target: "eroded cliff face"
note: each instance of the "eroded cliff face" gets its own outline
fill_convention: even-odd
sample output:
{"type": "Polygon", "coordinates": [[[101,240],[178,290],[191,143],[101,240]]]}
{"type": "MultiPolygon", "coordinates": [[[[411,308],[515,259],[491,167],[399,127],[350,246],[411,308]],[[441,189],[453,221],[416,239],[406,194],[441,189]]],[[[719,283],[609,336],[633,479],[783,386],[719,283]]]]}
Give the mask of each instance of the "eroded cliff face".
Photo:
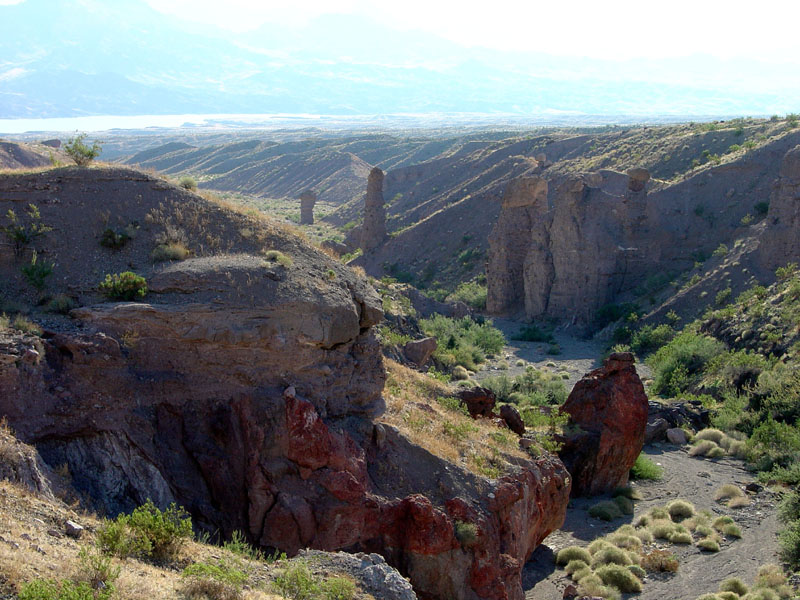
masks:
{"type": "Polygon", "coordinates": [[[366,252],[371,251],[383,244],[387,237],[386,222],[386,210],[384,204],[383,186],[384,180],[384,173],[380,168],[376,167],[371,170],[368,178],[364,209],[363,223],[361,233],[361,242],[360,247],[366,252]]]}
{"type": "MultiPolygon", "coordinates": [[[[229,535],[236,529],[247,532],[252,542],[293,553],[305,547],[377,551],[409,577],[424,598],[522,600],[521,567],[540,541],[563,522],[571,477],[557,457],[523,460],[503,478],[488,481],[425,452],[374,419],[383,412],[384,367],[372,328],[382,317],[380,298],[363,278],[288,234],[205,205],[195,196],[129,170],[124,181],[107,171],[0,179],[6,203],[36,202],[46,223],[57,226],[40,248],[59,255],[59,267],[84,305],[72,312],[72,318],[51,323],[41,338],[6,332],[0,338],[0,415],[5,415],[21,440],[34,445],[50,466],[68,465],[75,486],[100,510],[112,515],[151,499],[161,506],[173,501],[185,506],[201,526],[229,535]],[[227,252],[207,252],[198,246],[194,257],[180,262],[154,264],[146,258],[164,223],[186,228],[188,238],[226,232],[227,252]],[[93,288],[99,276],[86,259],[97,255],[103,270],[116,271],[137,262],[151,289],[144,302],[101,302],[93,288]],[[98,229],[107,206],[143,224],[132,243],[117,253],[97,248],[98,229]],[[474,523],[477,539],[465,543],[456,536],[456,521],[474,523]],[[257,254],[260,246],[286,253],[282,262],[257,254]]],[[[0,268],[12,272],[16,264],[9,247],[0,255],[0,268]]],[[[12,277],[3,279],[1,293],[24,295],[12,277]]]]}
{"type": "Polygon", "coordinates": [[[632,169],[625,174],[607,170],[545,181],[537,177],[512,181],[507,185],[499,218],[489,238],[487,308],[494,314],[523,315],[527,318],[553,318],[572,323],[589,323],[599,309],[658,273],[681,272],[691,267],[698,256],[709,256],[720,243],[729,243],[742,232],[741,218],[754,213],[756,205],[772,194],[760,255],[761,275],[768,278],[775,267],[800,257],[797,232],[800,225],[797,206],[799,164],[796,135],[788,137],[747,154],[743,159],[703,171],[677,184],[652,183],[645,169],[632,169]]]}

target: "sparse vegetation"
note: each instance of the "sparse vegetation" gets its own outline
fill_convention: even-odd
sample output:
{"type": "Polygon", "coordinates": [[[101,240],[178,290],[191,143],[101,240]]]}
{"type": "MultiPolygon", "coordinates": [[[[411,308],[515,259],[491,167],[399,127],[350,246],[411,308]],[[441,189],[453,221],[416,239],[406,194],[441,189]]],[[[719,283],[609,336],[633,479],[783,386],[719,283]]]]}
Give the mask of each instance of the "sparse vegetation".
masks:
{"type": "Polygon", "coordinates": [[[664,470],[644,454],[640,454],[637,458],[630,472],[631,478],[635,480],[658,480],[662,478],[664,470]]]}
{"type": "Polygon", "coordinates": [[[459,365],[471,370],[475,370],[479,364],[485,361],[487,354],[495,354],[501,351],[505,341],[503,333],[493,327],[490,320],[475,320],[469,317],[458,319],[449,318],[441,315],[435,315],[431,318],[420,320],[420,327],[426,335],[436,337],[439,342],[433,357],[438,364],[448,369],[459,365]]]}
{"type": "Polygon", "coordinates": [[[37,251],[33,250],[30,263],[21,267],[20,269],[24,276],[27,282],[39,292],[42,292],[46,286],[47,279],[53,272],[54,264],[45,260],[39,260],[37,251]]]}
{"type": "Polygon", "coordinates": [[[277,250],[268,250],[264,255],[266,260],[273,263],[276,263],[286,268],[290,268],[293,264],[293,260],[287,255],[277,250]]]}
{"type": "Polygon", "coordinates": [[[179,186],[189,191],[196,191],[198,186],[197,187],[197,182],[194,177],[188,175],[182,176],[179,180],[179,186]]]}

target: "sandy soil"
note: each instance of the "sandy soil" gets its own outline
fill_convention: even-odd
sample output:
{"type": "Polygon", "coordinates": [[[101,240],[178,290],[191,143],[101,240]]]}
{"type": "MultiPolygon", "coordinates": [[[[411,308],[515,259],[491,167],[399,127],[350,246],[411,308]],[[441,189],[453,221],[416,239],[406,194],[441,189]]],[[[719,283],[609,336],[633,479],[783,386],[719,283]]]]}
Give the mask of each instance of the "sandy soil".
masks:
{"type": "Polygon", "coordinates": [[[571,582],[563,571],[554,567],[554,553],[567,546],[575,544],[584,545],[594,539],[610,532],[626,522],[631,522],[654,506],[662,505],[676,498],[688,499],[699,509],[707,509],[716,514],[727,514],[733,517],[742,530],[742,539],[723,543],[721,551],[715,554],[702,553],[694,546],[678,546],[661,543],[659,547],[669,547],[681,561],[678,573],[667,575],[649,574],[641,594],[627,596],[650,600],[693,599],[705,593],[715,592],[722,580],[735,575],[749,583],[753,580],[760,565],[777,561],[777,521],[775,511],[777,495],[766,489],[751,497],[751,505],[740,509],[730,509],[714,501],[714,493],[725,483],[745,484],[753,481],[752,475],[746,471],[741,461],[730,459],[712,460],[688,457],[687,448],[655,444],[645,448],[645,452],[665,470],[661,481],[637,482],[633,484],[642,492],[643,500],[637,502],[634,516],[620,518],[610,524],[588,517],[587,508],[604,498],[572,499],[564,526],[549,536],[527,564],[523,574],[523,584],[528,600],[561,600],[564,588],[571,582]]]}

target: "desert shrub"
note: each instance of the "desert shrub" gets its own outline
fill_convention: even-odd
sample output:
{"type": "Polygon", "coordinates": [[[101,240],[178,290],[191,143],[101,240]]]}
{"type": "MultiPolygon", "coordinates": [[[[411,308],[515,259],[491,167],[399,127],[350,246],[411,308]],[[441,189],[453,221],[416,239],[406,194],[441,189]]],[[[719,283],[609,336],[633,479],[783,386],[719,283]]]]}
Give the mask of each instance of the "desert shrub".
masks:
{"type": "Polygon", "coordinates": [[[698,432],[695,436],[695,440],[708,440],[712,441],[716,444],[720,444],[725,436],[723,432],[717,429],[711,428],[707,428],[698,432]]]}
{"type": "Polygon", "coordinates": [[[0,228],[6,235],[13,245],[15,257],[19,257],[25,247],[48,232],[53,228],[42,223],[40,212],[37,206],[31,203],[25,211],[28,222],[26,223],[22,222],[14,211],[9,209],[6,214],[9,224],[0,228]]]}
{"type": "Polygon", "coordinates": [[[427,319],[421,319],[419,323],[421,328],[426,335],[436,337],[439,342],[436,350],[433,355],[434,360],[448,368],[460,365],[471,370],[475,370],[478,364],[484,362],[487,354],[496,354],[501,351],[505,343],[505,339],[502,333],[492,325],[492,321],[480,319],[476,320],[469,317],[454,319],[437,314],[427,319]]]}
{"type": "Polygon", "coordinates": [[[789,486],[795,486],[800,485],[800,463],[795,463],[786,468],[777,466],[773,467],[771,470],[759,473],[759,481],[766,483],[772,481],[776,481],[789,486]]]}
{"type": "Polygon", "coordinates": [[[707,363],[720,353],[725,351],[724,345],[713,338],[688,331],[684,331],[678,335],[654,354],[647,361],[653,370],[653,380],[652,388],[655,393],[663,395],[674,396],[686,391],[692,386],[694,381],[698,379],[707,363]]]}
{"type": "Polygon", "coordinates": [[[92,589],[105,589],[113,585],[119,576],[121,571],[120,567],[114,565],[111,557],[95,551],[90,551],[86,548],[81,548],[79,555],[79,573],[77,577],[80,581],[86,581],[92,589]]]}
{"type": "Polygon", "coordinates": [[[785,525],[779,534],[780,557],[794,569],[800,568],[800,495],[796,492],[792,492],[785,495],[779,506],[778,514],[779,520],[785,525]]]}
{"type": "Polygon", "coordinates": [[[455,291],[446,297],[446,302],[462,302],[477,310],[482,310],[486,308],[487,292],[487,286],[474,281],[460,283],[455,291]]]}
{"type": "Polygon", "coordinates": [[[108,600],[114,593],[115,589],[113,585],[108,585],[104,589],[94,590],[88,582],[77,582],[70,580],[59,581],[43,579],[37,579],[22,585],[18,595],[19,600],[108,600]]]}
{"type": "Polygon", "coordinates": [[[648,515],[654,520],[664,520],[662,519],[670,520],[670,515],[666,508],[662,507],[654,507],[649,511],[648,515]]]}
{"type": "Polygon", "coordinates": [[[456,520],[454,526],[454,531],[455,535],[462,547],[468,548],[476,543],[478,531],[477,526],[473,523],[464,521],[456,520]]]}
{"type": "Polygon", "coordinates": [[[705,538],[697,541],[697,547],[704,551],[711,552],[720,552],[720,547],[718,542],[710,538],[705,538]]]}
{"type": "Polygon", "coordinates": [[[756,588],[778,588],[786,584],[786,578],[780,566],[775,564],[766,564],[759,567],[754,586],[756,588]]]}
{"type": "Polygon", "coordinates": [[[727,244],[722,243],[712,252],[712,256],[716,258],[721,258],[727,255],[729,250],[727,244]]]}
{"type": "Polygon", "coordinates": [[[39,261],[36,249],[32,254],[30,263],[21,267],[20,269],[27,282],[39,292],[43,291],[46,286],[46,280],[52,273],[54,268],[54,264],[43,260],[39,261]]]}
{"type": "Polygon", "coordinates": [[[122,557],[131,556],[149,557],[159,561],[169,561],[175,558],[186,539],[192,536],[191,518],[184,510],[173,503],[163,511],[157,508],[149,499],[145,504],[137,508],[129,515],[120,514],[114,521],[106,521],[98,530],[98,545],[102,551],[122,557]]]}
{"type": "Polygon", "coordinates": [[[272,585],[276,592],[289,600],[315,600],[320,590],[320,585],[316,578],[311,571],[307,563],[301,560],[294,560],[274,578],[272,585]]]}
{"type": "Polygon", "coordinates": [[[588,550],[579,546],[570,546],[559,551],[556,555],[556,565],[565,565],[574,560],[580,560],[587,564],[592,563],[592,557],[588,550]]]}
{"type": "Polygon", "coordinates": [[[605,305],[598,310],[595,315],[595,325],[599,330],[607,325],[616,321],[630,314],[639,310],[639,305],[633,303],[613,304],[614,303],[605,305]]]}
{"type": "Polygon", "coordinates": [[[759,470],[769,470],[775,466],[788,467],[797,461],[798,456],[800,456],[800,429],[788,424],[776,421],[770,416],[755,428],[747,442],[748,452],[759,470]]]}
{"type": "Polygon", "coordinates": [[[589,516],[606,521],[611,521],[622,516],[622,512],[616,503],[611,501],[604,501],[591,506],[588,511],[589,516]]]}
{"type": "Polygon", "coordinates": [[[98,288],[104,295],[110,299],[121,300],[133,300],[144,297],[147,293],[146,279],[130,271],[126,271],[118,274],[107,274],[104,281],[99,284],[98,288]]]}
{"type": "Polygon", "coordinates": [[[694,530],[698,535],[705,537],[714,537],[715,534],[714,529],[705,525],[697,525],[694,530]]]}
{"type": "Polygon", "coordinates": [[[708,456],[712,451],[716,449],[721,450],[724,456],[724,451],[711,440],[701,440],[696,443],[693,446],[689,451],[689,456],[708,456]]]}
{"type": "Polygon", "coordinates": [[[674,500],[668,504],[666,508],[673,521],[680,520],[694,516],[695,512],[694,506],[689,502],[682,500],[674,500]]]}
{"type": "Polygon", "coordinates": [[[247,579],[247,575],[234,564],[229,561],[219,560],[215,562],[201,562],[190,565],[184,569],[182,573],[183,583],[181,587],[182,594],[188,598],[210,598],[214,600],[238,600],[242,595],[242,588],[247,579]]]}
{"type": "Polygon", "coordinates": [[[624,593],[637,593],[642,591],[642,582],[627,568],[618,564],[608,564],[600,567],[596,570],[596,573],[606,585],[612,585],[624,593]]]}
{"type": "Polygon", "coordinates": [[[189,191],[196,191],[198,186],[196,181],[193,176],[185,175],[187,176],[182,176],[179,180],[178,184],[180,187],[189,191]]]}
{"type": "Polygon", "coordinates": [[[797,271],[798,267],[798,263],[788,263],[786,266],[780,267],[776,269],[775,274],[778,280],[783,281],[791,278],[797,271]]]}
{"type": "Polygon", "coordinates": [[[543,330],[536,325],[532,324],[524,327],[516,334],[511,339],[516,340],[534,342],[541,342],[552,343],[555,341],[552,333],[543,330]]]}
{"type": "Polygon", "coordinates": [[[50,299],[45,306],[45,310],[49,312],[61,314],[68,314],[77,305],[74,299],[60,292],[50,299]]]}
{"type": "Polygon", "coordinates": [[[626,550],[637,551],[641,549],[642,545],[642,540],[637,536],[632,534],[618,533],[614,533],[608,536],[609,542],[619,548],[626,550]]]}
{"type": "Polygon", "coordinates": [[[732,498],[736,497],[740,497],[745,495],[743,491],[739,487],[734,484],[725,484],[719,488],[715,494],[714,498],[718,501],[732,498]]]}
{"type": "Polygon", "coordinates": [[[616,504],[620,511],[624,515],[634,515],[634,503],[631,499],[624,496],[618,496],[613,498],[613,502],[616,504]]]}
{"type": "Polygon", "coordinates": [[[87,133],[81,133],[71,137],[64,146],[64,150],[69,157],[73,159],[78,166],[86,166],[92,162],[96,157],[100,155],[101,149],[101,145],[95,140],[91,146],[86,145],[85,141],[87,137],[87,133]]]}
{"type": "Polygon", "coordinates": [[[667,324],[656,325],[658,326],[646,325],[643,326],[633,334],[630,343],[631,349],[638,353],[648,353],[654,351],[668,343],[673,337],[675,333],[672,327],[667,324]]]}
{"type": "Polygon", "coordinates": [[[693,543],[693,538],[691,534],[687,532],[675,532],[669,537],[669,541],[674,544],[683,545],[688,545],[693,543]]]}
{"type": "Polygon", "coordinates": [[[264,553],[260,550],[252,546],[247,540],[243,532],[236,530],[232,534],[231,539],[223,543],[223,548],[234,554],[253,560],[264,560],[264,553]]]}
{"type": "Polygon", "coordinates": [[[644,454],[640,454],[636,460],[630,471],[630,477],[635,480],[660,480],[663,475],[663,469],[650,459],[644,454]]]}
{"type": "Polygon", "coordinates": [[[287,255],[277,250],[269,250],[264,253],[265,259],[270,262],[276,263],[286,268],[290,268],[293,264],[293,260],[287,255]]]}
{"type": "Polygon", "coordinates": [[[726,525],[735,523],[734,519],[727,515],[723,515],[716,518],[713,522],[712,526],[716,529],[721,530],[726,525]]]}
{"type": "Polygon", "coordinates": [[[356,587],[354,581],[346,577],[332,577],[320,583],[320,588],[324,600],[351,600],[355,597],[356,591],[356,587]]]}
{"type": "Polygon", "coordinates": [[[677,557],[671,552],[664,550],[656,549],[642,555],[641,563],[641,567],[650,572],[677,572],[679,565],[677,557]]]}
{"type": "Polygon", "coordinates": [[[627,552],[610,544],[593,554],[591,565],[593,569],[601,565],[615,564],[623,566],[629,565],[633,562],[627,552]]]}
{"type": "Polygon", "coordinates": [[[179,261],[184,260],[190,256],[191,252],[186,245],[180,242],[168,242],[170,243],[159,244],[151,251],[150,256],[154,262],[179,261]]]}
{"type": "Polygon", "coordinates": [[[564,569],[567,574],[572,575],[574,572],[589,566],[585,561],[578,559],[573,559],[568,562],[564,568],[564,569]]]}
{"type": "Polygon", "coordinates": [[[719,588],[719,592],[732,592],[740,596],[742,596],[748,593],[748,587],[739,577],[733,577],[727,579],[720,583],[719,588]]]}
{"type": "Polygon", "coordinates": [[[102,233],[99,242],[101,246],[116,250],[122,249],[131,238],[127,231],[116,231],[110,228],[106,228],[102,233]]]}
{"type": "Polygon", "coordinates": [[[754,590],[746,596],[746,600],[781,600],[779,594],[773,590],[769,588],[762,588],[754,590]]]}

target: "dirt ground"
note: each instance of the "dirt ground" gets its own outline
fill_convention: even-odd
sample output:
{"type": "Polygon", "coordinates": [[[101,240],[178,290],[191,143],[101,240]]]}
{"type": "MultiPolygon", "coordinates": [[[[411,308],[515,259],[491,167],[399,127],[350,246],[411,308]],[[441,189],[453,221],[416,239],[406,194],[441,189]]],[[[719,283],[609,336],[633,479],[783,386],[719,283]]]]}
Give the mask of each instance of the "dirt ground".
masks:
{"type": "Polygon", "coordinates": [[[687,449],[667,444],[654,444],[645,448],[646,454],[663,468],[664,474],[660,481],[634,482],[633,486],[640,490],[644,500],[636,502],[635,514],[609,523],[588,517],[587,508],[604,498],[576,499],[571,501],[564,527],[549,536],[536,551],[523,572],[523,584],[527,600],[561,600],[564,588],[571,582],[563,570],[554,566],[554,555],[558,550],[574,544],[583,545],[614,530],[624,523],[632,522],[651,508],[679,498],[691,501],[697,509],[707,509],[718,515],[726,514],[733,517],[742,530],[742,539],[723,542],[721,552],[714,554],[702,552],[694,546],[676,546],[657,540],[657,547],[668,547],[680,560],[680,569],[674,574],[650,574],[646,577],[643,593],[625,596],[646,600],[691,600],[703,594],[717,591],[720,582],[731,576],[738,576],[748,583],[752,582],[760,565],[777,561],[777,523],[775,507],[779,496],[767,489],[751,496],[751,505],[738,509],[730,509],[714,500],[714,494],[723,484],[734,483],[742,486],[754,480],[741,461],[730,459],[713,460],[689,457],[687,449]]]}

